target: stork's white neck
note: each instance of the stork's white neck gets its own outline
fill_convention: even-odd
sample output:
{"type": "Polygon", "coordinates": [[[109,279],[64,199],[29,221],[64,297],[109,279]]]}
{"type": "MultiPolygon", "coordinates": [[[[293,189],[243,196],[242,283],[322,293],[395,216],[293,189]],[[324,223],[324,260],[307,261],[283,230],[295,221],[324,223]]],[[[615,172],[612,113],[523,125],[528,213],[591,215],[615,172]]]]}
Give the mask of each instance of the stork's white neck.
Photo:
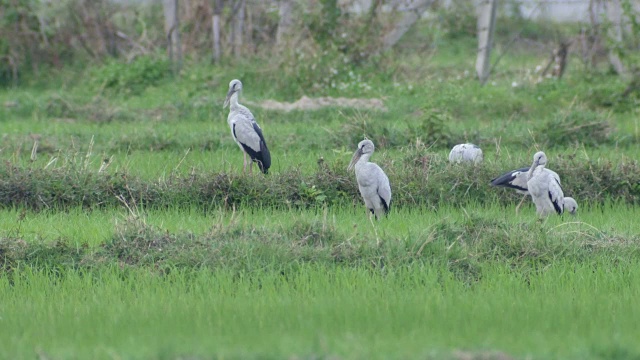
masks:
{"type": "Polygon", "coordinates": [[[528,173],[528,175],[527,179],[531,179],[535,174],[541,172],[545,167],[545,165],[540,164],[536,165],[534,161],[528,173]]]}
{"type": "Polygon", "coordinates": [[[370,156],[371,158],[372,153],[366,153],[368,154],[363,154],[359,159],[356,164],[356,166],[359,165],[365,164],[369,162],[370,156]]]}
{"type": "Polygon", "coordinates": [[[239,95],[239,91],[238,93],[237,91],[233,93],[230,98],[230,110],[233,111],[237,109],[240,105],[238,101],[239,95]]]}

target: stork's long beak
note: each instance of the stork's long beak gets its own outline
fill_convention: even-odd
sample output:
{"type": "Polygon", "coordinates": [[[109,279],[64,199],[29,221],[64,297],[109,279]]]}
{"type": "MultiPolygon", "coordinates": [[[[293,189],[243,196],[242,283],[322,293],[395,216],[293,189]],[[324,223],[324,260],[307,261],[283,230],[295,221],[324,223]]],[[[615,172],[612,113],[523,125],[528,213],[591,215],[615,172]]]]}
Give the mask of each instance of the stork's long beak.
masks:
{"type": "Polygon", "coordinates": [[[347,169],[347,171],[351,171],[362,155],[363,153],[361,148],[359,148],[354,154],[350,163],[347,169]]]}
{"type": "Polygon", "coordinates": [[[235,89],[231,89],[229,90],[223,105],[223,109],[227,107],[229,105],[231,96],[232,96],[235,91],[233,90],[235,89]]]}
{"type": "Polygon", "coordinates": [[[533,175],[534,170],[536,169],[539,164],[539,160],[534,160],[527,174],[527,179],[531,179],[533,175]]]}

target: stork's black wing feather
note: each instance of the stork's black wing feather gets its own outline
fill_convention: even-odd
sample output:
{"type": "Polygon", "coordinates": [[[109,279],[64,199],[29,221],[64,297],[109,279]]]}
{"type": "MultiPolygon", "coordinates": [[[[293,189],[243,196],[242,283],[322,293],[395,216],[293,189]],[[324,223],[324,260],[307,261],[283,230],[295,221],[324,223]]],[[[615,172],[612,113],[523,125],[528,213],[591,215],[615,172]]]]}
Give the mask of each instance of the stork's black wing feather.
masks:
{"type": "Polygon", "coordinates": [[[555,210],[558,214],[562,214],[563,210],[559,205],[557,201],[553,201],[551,192],[549,192],[549,198],[552,199],[551,201],[553,205],[555,210]]]}
{"type": "Polygon", "coordinates": [[[259,160],[259,164],[263,173],[267,174],[269,169],[271,165],[271,160],[270,153],[265,140],[261,129],[256,122],[253,122],[253,127],[260,139],[260,157],[255,160],[259,160]]]}
{"type": "Polygon", "coordinates": [[[388,213],[390,209],[391,202],[389,202],[389,205],[381,196],[380,199],[385,211],[385,214],[389,214],[388,213]]]}
{"type": "MultiPolygon", "coordinates": [[[[563,208],[559,203],[559,199],[557,197],[554,201],[554,197],[551,191],[549,191],[548,194],[551,201],[553,205],[556,212],[560,215],[562,214],[564,209],[563,208]]],[[[559,185],[557,186],[560,186],[560,182],[556,179],[552,179],[559,185]]]]}
{"type": "Polygon", "coordinates": [[[515,175],[518,173],[525,173],[529,171],[529,167],[524,167],[522,168],[510,171],[491,180],[490,186],[499,186],[511,188],[518,190],[525,191],[529,190],[526,188],[512,183],[515,179],[515,175]]]}
{"type": "MultiPolygon", "coordinates": [[[[250,157],[252,161],[256,162],[263,173],[267,174],[269,169],[271,165],[271,160],[269,151],[264,140],[264,137],[261,130],[257,124],[253,121],[253,127],[259,137],[260,141],[260,147],[259,151],[255,151],[249,146],[241,142],[239,143],[245,151],[250,157]]],[[[237,139],[236,132],[235,133],[236,124],[234,124],[232,130],[235,138],[237,139]]]]}

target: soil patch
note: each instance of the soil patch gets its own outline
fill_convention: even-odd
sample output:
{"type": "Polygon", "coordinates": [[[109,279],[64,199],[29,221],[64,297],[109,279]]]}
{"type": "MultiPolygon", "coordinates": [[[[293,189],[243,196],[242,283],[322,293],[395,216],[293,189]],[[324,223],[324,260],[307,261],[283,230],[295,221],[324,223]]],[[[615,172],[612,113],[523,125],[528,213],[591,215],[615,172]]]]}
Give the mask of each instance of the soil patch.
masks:
{"type": "Polygon", "coordinates": [[[386,111],[387,109],[381,99],[374,98],[368,99],[335,97],[327,97],[311,98],[303,95],[300,99],[292,103],[275,101],[276,100],[267,100],[260,103],[254,103],[258,106],[270,110],[276,110],[288,112],[294,110],[317,110],[326,107],[347,107],[354,108],[371,109],[379,111],[386,111]]]}

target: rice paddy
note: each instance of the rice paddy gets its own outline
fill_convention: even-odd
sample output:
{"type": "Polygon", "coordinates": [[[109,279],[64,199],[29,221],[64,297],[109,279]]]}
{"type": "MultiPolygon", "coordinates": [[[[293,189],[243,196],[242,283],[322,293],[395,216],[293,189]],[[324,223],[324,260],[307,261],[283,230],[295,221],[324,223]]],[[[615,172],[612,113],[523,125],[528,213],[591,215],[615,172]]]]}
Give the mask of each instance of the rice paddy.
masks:
{"type": "Polygon", "coordinates": [[[528,82],[523,75],[540,54],[522,48],[507,57],[484,89],[468,73],[474,63],[458,47],[475,54],[474,44],[461,43],[432,50],[405,48],[407,58],[384,58],[380,73],[355,68],[370,86],[344,94],[335,89],[308,89],[314,95],[383,98],[387,111],[332,108],[284,113],[251,106],[263,129],[275,163],[269,176],[242,174],[242,154],[233,141],[221,106],[230,78],[243,78],[246,99],[252,104],[272,98],[294,102],[302,94],[294,78],[281,79],[252,62],[233,66],[190,63],[179,78],[171,78],[131,96],[106,92],[76,79],[101,72],[99,67],[82,72],[52,74],[51,84],[36,84],[0,91],[2,126],[0,197],[0,358],[23,359],[283,359],[637,359],[640,355],[640,312],[636,302],[640,294],[640,152],[639,99],[610,102],[626,85],[610,73],[570,71],[562,81],[528,82]],[[487,186],[492,176],[530,164],[534,151],[545,149],[552,168],[562,175],[564,191],[579,201],[578,215],[537,219],[530,200],[515,214],[519,195],[487,186]],[[346,165],[358,141],[366,135],[377,144],[373,160],[389,173],[394,198],[388,218],[371,223],[346,165]],[[447,165],[446,156],[452,143],[475,142],[485,150],[485,162],[480,167],[447,165]],[[430,63],[418,62],[428,51],[430,63]]]}
{"type": "Polygon", "coordinates": [[[5,277],[0,282],[2,319],[0,356],[7,358],[31,358],[37,356],[52,358],[217,358],[343,357],[348,358],[460,358],[464,353],[498,357],[510,356],[522,358],[629,358],[640,350],[636,341],[638,309],[634,301],[640,294],[638,267],[617,266],[610,262],[588,265],[578,265],[560,260],[538,274],[524,278],[503,264],[493,264],[485,269],[483,281],[471,286],[461,283],[442,266],[421,266],[377,272],[365,269],[345,269],[338,266],[301,266],[299,271],[283,275],[267,270],[241,275],[220,271],[175,272],[161,277],[142,271],[125,272],[111,267],[91,276],[72,272],[63,272],[53,279],[49,275],[25,270],[9,284],[5,277]]]}

